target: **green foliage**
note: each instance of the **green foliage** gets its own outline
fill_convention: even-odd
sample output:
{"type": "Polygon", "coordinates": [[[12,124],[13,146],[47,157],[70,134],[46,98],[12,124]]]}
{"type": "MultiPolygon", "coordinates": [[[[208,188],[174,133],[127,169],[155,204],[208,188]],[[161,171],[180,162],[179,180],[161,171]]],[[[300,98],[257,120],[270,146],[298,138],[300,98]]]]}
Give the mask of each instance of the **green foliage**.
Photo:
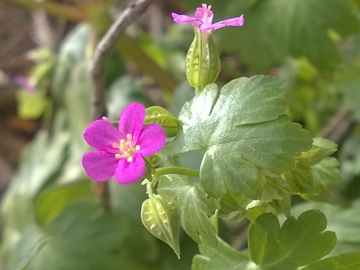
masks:
{"type": "Polygon", "coordinates": [[[356,17],[356,13],[352,5],[351,1],[333,0],[321,0],[317,1],[307,0],[302,1],[294,0],[255,0],[251,1],[234,1],[229,4],[226,11],[228,16],[243,13],[245,14],[245,25],[241,30],[237,30],[233,29],[222,31],[223,46],[228,49],[236,50],[236,46],[240,46],[240,56],[243,62],[251,68],[255,70],[266,70],[282,62],[286,56],[291,56],[296,58],[305,57],[319,70],[325,70],[333,68],[340,61],[340,53],[334,41],[329,35],[329,31],[334,31],[341,36],[345,36],[359,31],[360,25],[356,17]]]}
{"type": "MultiPolygon", "coordinates": [[[[102,213],[96,203],[89,201],[84,201],[73,204],[67,208],[46,228],[46,234],[51,238],[48,243],[34,259],[29,265],[27,269],[47,269],[49,264],[54,269],[98,269],[103,267],[106,269],[120,269],[118,268],[130,269],[135,266],[129,260],[130,254],[136,250],[136,252],[145,253],[145,250],[151,250],[156,251],[152,245],[154,243],[149,239],[140,243],[135,240],[132,241],[135,232],[141,237],[146,236],[143,231],[139,230],[139,224],[130,223],[127,219],[123,219],[120,214],[110,213],[102,213]]],[[[145,256],[138,258],[139,269],[142,269],[141,263],[150,259],[155,254],[150,252],[145,256]]]]}
{"type": "Polygon", "coordinates": [[[310,210],[300,215],[297,220],[292,217],[287,219],[281,228],[278,220],[273,214],[264,214],[258,217],[255,222],[249,226],[249,248],[252,260],[263,269],[296,269],[301,266],[317,261],[329,253],[334,247],[336,243],[336,237],[334,233],[328,231],[324,232],[326,225],[326,217],[320,211],[310,210]],[[321,249],[318,248],[317,243],[321,243],[321,249]]]}
{"type": "MultiPolygon", "coordinates": [[[[184,230],[195,242],[200,243],[204,242],[205,243],[212,246],[216,246],[217,242],[215,229],[209,218],[210,216],[214,215],[215,209],[215,203],[212,199],[208,199],[204,190],[199,184],[195,184],[187,177],[180,175],[171,174],[160,177],[158,190],[159,194],[164,194],[172,198],[176,198],[177,206],[180,211],[181,226],[184,230]]],[[[172,157],[168,161],[169,164],[180,164],[179,161],[176,157],[172,157]]]]}
{"type": "MultiPolygon", "coordinates": [[[[18,172],[3,200],[2,213],[4,224],[1,254],[4,269],[98,269],[189,269],[193,257],[192,269],[287,270],[360,269],[359,201],[344,201],[359,197],[359,134],[353,131],[351,139],[340,145],[342,166],[340,170],[346,181],[344,199],[338,190],[341,185],[338,160],[332,157],[338,146],[325,139],[316,138],[312,140],[309,132],[291,121],[292,116],[314,134],[318,133],[342,104],[350,109],[354,120],[359,120],[358,35],[348,40],[341,38],[360,31],[355,2],[348,0],[250,0],[222,2],[208,0],[215,14],[215,21],[244,13],[245,21],[243,28],[214,31],[212,36],[231,72],[221,74],[219,85],[207,84],[217,79],[219,59],[211,38],[205,48],[205,58],[195,48],[203,47],[198,32],[190,51],[193,56],[187,69],[188,76],[195,78],[194,86],[203,90],[194,97],[194,89],[183,83],[183,64],[191,27],[173,26],[162,38],[143,34],[137,38],[122,37],[106,59],[104,79],[107,87],[107,116],[116,121],[126,105],[136,100],[148,107],[145,124],[158,123],[164,127],[168,142],[162,153],[146,158],[146,189],[139,183],[121,186],[112,180],[108,182],[111,211],[104,211],[90,181],[80,166],[83,153],[89,150],[81,137],[90,120],[92,79],[88,69],[94,42],[92,25],[79,23],[63,41],[56,56],[45,50],[33,55],[36,65],[31,74],[39,89],[33,94],[19,91],[20,117],[37,118],[48,109],[54,109],[49,130],[41,129],[24,154],[18,172]],[[143,92],[141,80],[123,74],[125,65],[120,53],[135,61],[139,70],[153,76],[154,83],[164,89],[163,102],[173,98],[173,103],[167,107],[172,113],[155,105],[143,92]],[[304,204],[291,208],[291,194],[297,194],[308,200],[337,203],[341,201],[349,204],[348,209],[316,203],[304,204]],[[239,228],[243,228],[249,221],[247,250],[241,251],[235,249],[239,228]],[[266,71],[281,64],[270,72],[286,79],[289,89],[281,79],[268,76],[245,77],[227,82],[230,76],[251,75],[254,70],[266,71]],[[170,90],[176,83],[170,73],[178,80],[179,87],[172,94],[170,90]],[[206,69],[199,68],[199,58],[206,69]],[[286,218],[276,216],[280,211],[286,218]]],[[[112,3],[107,1],[99,10],[95,24],[102,21],[112,3]]],[[[184,7],[196,8],[203,2],[183,0],[184,7]]]]}
{"type": "Polygon", "coordinates": [[[348,253],[342,254],[328,258],[324,259],[320,261],[310,265],[303,268],[301,269],[306,270],[329,270],[327,269],[336,270],[340,270],[344,269],[349,270],[355,270],[359,269],[360,265],[360,253],[356,252],[352,253],[348,253]]]}
{"type": "Polygon", "coordinates": [[[200,170],[200,178],[203,186],[207,193],[214,197],[219,197],[226,192],[244,196],[248,198],[256,199],[260,197],[263,191],[260,180],[263,170],[268,170],[274,173],[281,173],[294,167],[295,163],[293,156],[299,155],[310,148],[311,140],[308,132],[301,129],[300,125],[291,122],[285,112],[287,108],[283,97],[285,93],[285,87],[282,81],[273,77],[255,76],[249,79],[245,78],[234,80],[227,84],[219,91],[215,85],[208,85],[203,92],[196,96],[190,102],[185,104],[179,115],[179,120],[183,122],[183,130],[177,136],[165,149],[166,153],[180,153],[197,150],[206,151],[200,170]],[[231,170],[236,166],[237,170],[231,170]]]}
{"type": "Polygon", "coordinates": [[[69,83],[69,78],[71,75],[72,70],[76,64],[86,61],[87,57],[87,41],[88,41],[91,29],[89,24],[83,23],[76,26],[74,30],[64,39],[59,49],[56,65],[54,68],[54,72],[52,81],[50,91],[56,103],[64,104],[64,93],[68,83],[69,83]]]}
{"type": "Polygon", "coordinates": [[[79,199],[90,197],[94,197],[95,200],[94,194],[91,188],[91,183],[88,181],[80,181],[67,184],[57,187],[52,187],[44,190],[37,196],[35,204],[37,218],[41,225],[46,226],[50,224],[62,211],[74,202],[79,199]]]}
{"type": "Polygon", "coordinates": [[[205,244],[199,245],[201,255],[196,255],[193,260],[192,270],[200,270],[204,269],[211,270],[225,269],[232,270],[260,270],[261,268],[257,267],[250,259],[249,257],[239,252],[221,240],[219,238],[217,247],[212,247],[205,244]]]}
{"type": "MultiPolygon", "coordinates": [[[[326,216],[328,221],[327,229],[332,231],[336,233],[337,241],[335,248],[332,251],[330,255],[341,255],[347,252],[358,252],[360,247],[360,220],[359,222],[360,207],[359,200],[355,200],[352,204],[345,208],[343,207],[321,203],[316,203],[312,202],[304,203],[297,205],[293,207],[292,212],[295,217],[306,211],[310,209],[318,209],[323,212],[326,216]]],[[[356,261],[354,261],[354,265],[358,265],[356,261]]]]}
{"type": "Polygon", "coordinates": [[[249,246],[249,252],[240,252],[231,247],[227,244],[219,239],[217,247],[209,246],[203,243],[199,245],[201,254],[194,257],[192,268],[193,270],[204,269],[224,269],[245,270],[256,269],[260,270],[281,269],[319,269],[357,269],[359,264],[357,258],[355,258],[358,253],[343,254],[338,256],[331,257],[318,261],[329,253],[335,245],[336,241],[336,237],[334,233],[329,231],[324,231],[326,227],[326,218],[324,214],[319,211],[314,210],[310,210],[303,213],[296,219],[293,217],[288,218],[281,227],[277,217],[272,214],[268,213],[259,216],[254,223],[249,226],[248,236],[249,246]],[[351,264],[346,258],[354,258],[351,264]],[[316,244],[321,242],[321,248],[316,244]],[[327,266],[332,268],[324,268],[327,266]]]}
{"type": "Polygon", "coordinates": [[[334,195],[330,192],[340,183],[340,174],[337,168],[339,164],[335,158],[326,157],[336,151],[336,145],[330,141],[318,138],[314,139],[312,148],[308,151],[303,153],[301,156],[296,158],[298,162],[292,170],[287,172],[282,175],[287,182],[292,193],[294,194],[298,194],[308,199],[331,202],[335,202],[334,195]]]}

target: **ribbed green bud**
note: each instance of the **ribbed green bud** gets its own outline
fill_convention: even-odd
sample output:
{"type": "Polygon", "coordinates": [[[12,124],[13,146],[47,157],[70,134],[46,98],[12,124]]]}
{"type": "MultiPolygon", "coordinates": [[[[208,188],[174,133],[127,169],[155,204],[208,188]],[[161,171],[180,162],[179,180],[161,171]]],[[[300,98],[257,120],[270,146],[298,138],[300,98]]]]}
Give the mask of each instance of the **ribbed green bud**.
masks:
{"type": "Polygon", "coordinates": [[[180,124],[177,118],[173,116],[170,112],[163,108],[159,106],[152,106],[146,109],[146,115],[145,119],[144,124],[147,125],[151,123],[156,123],[162,126],[166,134],[166,137],[169,138],[176,136],[179,131],[180,125],[180,124]]]}
{"type": "Polygon", "coordinates": [[[176,206],[175,200],[168,196],[164,195],[153,195],[152,197],[144,201],[142,205],[141,212],[141,219],[143,224],[148,231],[156,237],[161,240],[168,244],[174,251],[178,258],[180,258],[179,232],[180,230],[180,217],[179,212],[176,206]]]}
{"type": "Polygon", "coordinates": [[[190,85],[196,89],[196,93],[200,93],[205,87],[207,85],[215,82],[220,72],[221,67],[220,58],[210,33],[205,32],[198,29],[199,28],[194,27],[195,37],[188,51],[186,58],[186,73],[187,79],[190,85]]]}

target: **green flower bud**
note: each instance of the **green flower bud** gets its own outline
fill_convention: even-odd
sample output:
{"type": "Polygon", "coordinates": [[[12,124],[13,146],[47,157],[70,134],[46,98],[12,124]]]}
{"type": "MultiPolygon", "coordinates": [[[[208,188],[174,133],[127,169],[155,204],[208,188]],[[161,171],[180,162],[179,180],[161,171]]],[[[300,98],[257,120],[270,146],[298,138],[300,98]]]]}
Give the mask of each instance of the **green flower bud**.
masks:
{"type": "Polygon", "coordinates": [[[220,72],[221,67],[220,58],[217,51],[211,35],[211,34],[194,27],[195,33],[195,37],[190,47],[186,57],[186,73],[187,79],[190,85],[195,88],[197,94],[201,92],[205,87],[207,85],[215,82],[220,72]]]}

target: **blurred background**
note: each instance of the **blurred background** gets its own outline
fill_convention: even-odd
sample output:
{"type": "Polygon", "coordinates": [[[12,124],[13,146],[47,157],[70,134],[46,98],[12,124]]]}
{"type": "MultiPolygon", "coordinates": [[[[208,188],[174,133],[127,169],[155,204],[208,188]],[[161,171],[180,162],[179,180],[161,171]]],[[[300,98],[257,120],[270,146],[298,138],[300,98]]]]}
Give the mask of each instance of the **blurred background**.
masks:
{"type": "MultiPolygon", "coordinates": [[[[7,0],[0,2],[0,194],[2,198],[1,209],[1,269],[50,269],[97,269],[189,269],[193,255],[198,253],[197,246],[184,233],[181,237],[181,260],[177,259],[170,248],[150,235],[142,225],[140,219],[141,204],[145,197],[145,189],[139,183],[131,186],[120,186],[110,181],[111,212],[103,212],[97,195],[101,192],[84,173],[81,164],[82,153],[89,150],[81,137],[85,127],[91,122],[90,109],[93,84],[89,68],[97,43],[106,30],[128,5],[130,1],[102,0],[7,0]]],[[[244,27],[222,29],[212,33],[222,61],[222,70],[217,82],[220,86],[235,78],[259,74],[279,76],[288,82],[289,115],[315,136],[327,138],[338,144],[340,149],[334,155],[340,160],[341,183],[333,188],[335,206],[319,203],[303,204],[299,207],[323,209],[329,219],[329,229],[335,230],[339,241],[333,253],[360,250],[360,225],[358,201],[360,194],[360,43],[359,0],[209,0],[216,21],[245,14],[244,27]]],[[[184,69],[186,53],[194,36],[191,25],[178,25],[172,22],[171,12],[191,15],[203,2],[196,0],[159,0],[153,2],[144,14],[137,19],[117,41],[106,58],[104,74],[106,89],[106,115],[113,120],[117,120],[123,108],[132,101],[142,102],[145,106],[156,105],[164,106],[177,115],[185,101],[193,97],[194,91],[187,83],[184,69]]],[[[246,223],[223,223],[222,232],[224,239],[239,249],[246,249],[246,223]]],[[[201,159],[197,156],[189,156],[185,163],[197,167],[201,159]]]]}

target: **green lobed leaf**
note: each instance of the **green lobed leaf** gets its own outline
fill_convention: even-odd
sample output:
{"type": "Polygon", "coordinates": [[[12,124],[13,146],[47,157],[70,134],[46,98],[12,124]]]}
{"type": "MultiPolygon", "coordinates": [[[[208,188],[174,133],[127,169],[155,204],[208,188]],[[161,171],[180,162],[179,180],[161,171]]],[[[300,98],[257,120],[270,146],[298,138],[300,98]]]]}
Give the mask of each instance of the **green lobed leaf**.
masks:
{"type": "Polygon", "coordinates": [[[180,259],[180,246],[179,241],[180,221],[180,217],[175,201],[170,197],[163,194],[161,195],[154,195],[150,198],[144,201],[141,210],[141,219],[143,224],[148,231],[154,236],[168,244],[172,248],[179,259],[180,259]]]}
{"type": "Polygon", "coordinates": [[[310,265],[306,266],[300,269],[305,270],[356,270],[360,269],[360,252],[354,252],[352,253],[346,253],[324,259],[310,265]]]}
{"type": "Polygon", "coordinates": [[[183,128],[172,142],[168,143],[164,149],[167,154],[181,153],[198,150],[205,152],[200,171],[201,182],[206,192],[213,197],[218,197],[227,192],[253,199],[258,199],[263,192],[260,179],[261,169],[266,169],[273,173],[280,173],[292,169],[295,164],[294,157],[309,149],[311,145],[310,134],[298,124],[292,123],[289,117],[285,114],[287,107],[284,99],[285,91],[285,86],[282,80],[273,77],[256,76],[249,78],[242,78],[234,80],[227,84],[220,90],[213,84],[206,87],[204,91],[185,104],[179,116],[179,120],[183,122],[183,128]]]}
{"type": "Polygon", "coordinates": [[[249,257],[241,253],[224,242],[218,238],[218,246],[214,247],[204,244],[199,245],[201,255],[196,255],[193,260],[192,270],[217,270],[221,269],[232,270],[260,270],[261,268],[257,266],[251,261],[249,257]]]}
{"type": "Polygon", "coordinates": [[[206,194],[200,185],[192,182],[188,177],[181,175],[173,175],[169,175],[161,176],[159,181],[158,192],[160,194],[165,194],[173,198],[176,198],[177,205],[180,210],[181,226],[188,235],[197,243],[205,243],[212,246],[216,246],[217,242],[215,229],[209,218],[211,216],[215,213],[215,203],[212,199],[208,199],[206,194]]]}
{"type": "Polygon", "coordinates": [[[330,255],[338,255],[347,252],[358,252],[360,249],[360,201],[356,199],[350,206],[346,208],[329,204],[328,203],[310,202],[302,203],[297,205],[292,208],[292,213],[295,217],[301,214],[301,213],[310,209],[317,209],[323,212],[326,216],[328,220],[327,229],[335,232],[337,237],[337,242],[335,247],[332,251],[330,255]]]}
{"type": "Polygon", "coordinates": [[[329,253],[334,247],[336,243],[336,237],[334,233],[329,231],[324,232],[327,223],[325,215],[319,211],[315,210],[310,210],[301,214],[297,220],[293,217],[288,218],[280,228],[279,219],[272,214],[263,214],[256,219],[255,223],[250,225],[248,237],[249,243],[249,248],[252,260],[263,269],[285,269],[289,270],[312,263],[320,259],[329,253]]]}
{"type": "Polygon", "coordinates": [[[173,137],[178,133],[179,129],[179,123],[178,119],[173,116],[170,112],[163,108],[159,106],[151,106],[146,109],[146,115],[144,123],[146,125],[152,123],[156,123],[162,126],[165,131],[166,135],[166,137],[173,137]]]}
{"type": "Polygon", "coordinates": [[[340,60],[340,53],[335,43],[331,38],[329,34],[330,30],[334,31],[341,36],[345,36],[359,31],[359,22],[356,16],[356,11],[351,1],[337,0],[319,0],[315,1],[311,0],[269,0],[265,1],[261,0],[251,1],[235,1],[229,5],[227,12],[227,16],[237,16],[243,13],[245,14],[245,25],[240,29],[223,29],[219,34],[226,50],[236,50],[240,47],[240,56],[243,62],[255,70],[261,70],[268,69],[281,62],[288,56],[299,58],[303,56],[307,58],[315,67],[324,70],[331,68],[340,60]]]}

